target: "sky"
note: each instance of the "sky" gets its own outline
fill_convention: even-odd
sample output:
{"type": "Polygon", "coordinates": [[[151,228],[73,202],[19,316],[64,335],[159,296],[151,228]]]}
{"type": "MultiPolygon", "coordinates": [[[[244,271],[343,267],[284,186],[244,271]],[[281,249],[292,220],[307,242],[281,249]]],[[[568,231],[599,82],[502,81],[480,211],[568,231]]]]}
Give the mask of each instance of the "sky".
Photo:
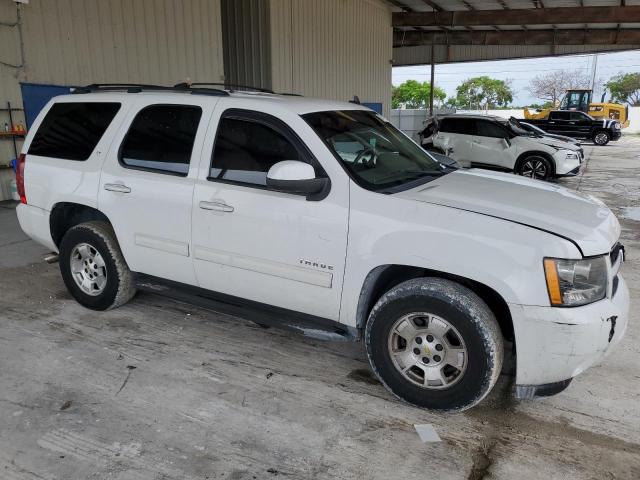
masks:
{"type": "MultiPolygon", "coordinates": [[[[448,96],[455,96],[456,87],[468,78],[485,75],[495,78],[505,80],[510,79],[512,88],[515,92],[513,105],[522,106],[542,102],[531,95],[527,88],[532,77],[556,70],[580,70],[586,74],[591,74],[594,60],[594,54],[528,59],[475,62],[436,65],[435,72],[435,82],[436,86],[444,89],[448,96]]],[[[619,73],[640,72],[640,50],[598,54],[596,73],[596,84],[606,82],[611,77],[619,73]]],[[[428,82],[430,78],[430,65],[406,67],[394,67],[392,71],[392,85],[398,85],[409,79],[428,82]]],[[[599,102],[600,89],[596,88],[595,96],[599,102]]]]}

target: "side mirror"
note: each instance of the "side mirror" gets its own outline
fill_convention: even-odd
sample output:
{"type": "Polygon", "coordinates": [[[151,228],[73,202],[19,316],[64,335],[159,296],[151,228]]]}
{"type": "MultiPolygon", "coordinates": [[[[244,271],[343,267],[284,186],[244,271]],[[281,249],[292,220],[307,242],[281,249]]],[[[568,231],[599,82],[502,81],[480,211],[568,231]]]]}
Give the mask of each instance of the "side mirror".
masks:
{"type": "Polygon", "coordinates": [[[267,174],[266,184],[268,188],[277,191],[295,194],[314,195],[322,193],[329,185],[329,178],[316,178],[314,168],[310,165],[304,162],[293,160],[286,160],[274,164],[269,170],[267,174]]]}
{"type": "Polygon", "coordinates": [[[511,146],[511,142],[510,139],[506,138],[503,138],[502,141],[503,144],[505,149],[510,147],[511,146]]]}

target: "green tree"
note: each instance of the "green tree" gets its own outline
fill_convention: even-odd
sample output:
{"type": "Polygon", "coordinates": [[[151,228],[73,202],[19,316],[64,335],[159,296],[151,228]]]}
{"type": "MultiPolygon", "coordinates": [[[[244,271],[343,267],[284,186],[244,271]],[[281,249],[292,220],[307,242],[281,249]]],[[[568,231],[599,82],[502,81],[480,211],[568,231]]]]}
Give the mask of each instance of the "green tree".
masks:
{"type": "Polygon", "coordinates": [[[491,78],[487,76],[482,76],[471,78],[466,80],[456,88],[457,93],[455,104],[460,107],[471,108],[489,108],[504,107],[513,101],[513,92],[510,85],[510,82],[491,78]]]}
{"type": "MultiPolygon", "coordinates": [[[[410,109],[425,109],[429,107],[429,101],[431,90],[431,85],[427,82],[419,82],[415,80],[408,80],[397,86],[392,87],[392,108],[396,109],[402,107],[410,109]]],[[[446,93],[441,89],[435,86],[434,93],[434,104],[438,105],[442,103],[446,97],[446,93]]]]}
{"type": "Polygon", "coordinates": [[[604,86],[610,91],[612,101],[623,103],[627,102],[633,106],[640,106],[640,72],[633,73],[619,74],[610,79],[604,86]]]}

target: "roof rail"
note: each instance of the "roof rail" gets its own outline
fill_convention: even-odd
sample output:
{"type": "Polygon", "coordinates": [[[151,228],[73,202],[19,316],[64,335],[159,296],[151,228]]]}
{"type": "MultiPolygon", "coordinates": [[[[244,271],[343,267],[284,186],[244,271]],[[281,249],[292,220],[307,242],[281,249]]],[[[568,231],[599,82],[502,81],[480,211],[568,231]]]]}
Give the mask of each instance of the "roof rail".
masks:
{"type": "Polygon", "coordinates": [[[168,86],[141,84],[127,83],[99,84],[98,83],[75,88],[72,93],[75,94],[82,94],[95,92],[116,91],[125,91],[128,93],[139,93],[143,91],[161,91],[184,92],[192,94],[201,94],[206,95],[225,96],[229,94],[226,91],[218,89],[200,88],[187,88],[181,85],[172,86],[168,86]]]}
{"type": "Polygon", "coordinates": [[[223,86],[227,90],[231,91],[238,90],[251,90],[271,94],[275,93],[273,90],[265,88],[249,86],[245,85],[234,84],[219,82],[198,82],[190,83],[185,82],[174,85],[175,88],[190,88],[204,86],[223,86]]]}

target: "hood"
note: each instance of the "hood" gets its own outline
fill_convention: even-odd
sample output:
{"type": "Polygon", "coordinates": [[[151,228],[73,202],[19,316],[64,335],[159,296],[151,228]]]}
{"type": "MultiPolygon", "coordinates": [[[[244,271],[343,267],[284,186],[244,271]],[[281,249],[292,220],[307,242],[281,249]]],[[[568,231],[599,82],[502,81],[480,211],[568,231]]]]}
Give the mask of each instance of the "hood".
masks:
{"type": "Polygon", "coordinates": [[[578,140],[571,137],[563,136],[564,135],[550,134],[545,134],[545,137],[551,138],[555,140],[558,140],[563,142],[567,142],[574,145],[578,145],[579,141],[578,140]]]}
{"type": "Polygon", "coordinates": [[[417,201],[461,209],[500,218],[550,232],[573,241],[586,257],[608,253],[618,239],[620,232],[620,226],[615,216],[602,202],[595,198],[557,185],[504,173],[477,169],[470,169],[451,173],[419,187],[396,194],[401,197],[417,201]]]}
{"type": "Polygon", "coordinates": [[[560,149],[563,149],[575,151],[579,150],[579,146],[574,143],[559,139],[552,136],[545,136],[541,137],[533,137],[532,140],[550,146],[560,149]]]}

